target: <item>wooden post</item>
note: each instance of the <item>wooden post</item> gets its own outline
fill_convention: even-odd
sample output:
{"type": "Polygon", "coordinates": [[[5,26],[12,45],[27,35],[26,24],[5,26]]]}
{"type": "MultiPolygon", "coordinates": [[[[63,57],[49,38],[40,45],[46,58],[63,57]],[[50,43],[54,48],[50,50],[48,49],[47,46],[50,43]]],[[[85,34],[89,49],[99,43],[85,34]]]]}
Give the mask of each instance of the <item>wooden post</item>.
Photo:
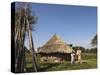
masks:
{"type": "Polygon", "coordinates": [[[27,26],[29,39],[29,46],[32,52],[33,56],[33,61],[32,59],[33,65],[33,69],[34,67],[35,72],[37,72],[37,67],[36,60],[36,56],[34,46],[33,42],[32,35],[30,28],[29,23],[27,16],[26,14],[26,16],[27,26]]]}

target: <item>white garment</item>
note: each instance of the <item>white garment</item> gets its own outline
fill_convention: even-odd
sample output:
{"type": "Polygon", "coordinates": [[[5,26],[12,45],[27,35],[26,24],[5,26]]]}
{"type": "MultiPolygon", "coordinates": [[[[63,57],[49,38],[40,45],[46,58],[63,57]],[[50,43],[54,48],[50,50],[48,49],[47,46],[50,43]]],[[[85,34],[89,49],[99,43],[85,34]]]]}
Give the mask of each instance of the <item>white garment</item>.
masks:
{"type": "Polygon", "coordinates": [[[81,58],[81,52],[82,54],[81,50],[77,50],[78,62],[78,63],[82,63],[81,58]]]}
{"type": "Polygon", "coordinates": [[[73,64],[75,60],[75,56],[74,58],[75,54],[73,53],[71,53],[71,64],[73,64]]]}

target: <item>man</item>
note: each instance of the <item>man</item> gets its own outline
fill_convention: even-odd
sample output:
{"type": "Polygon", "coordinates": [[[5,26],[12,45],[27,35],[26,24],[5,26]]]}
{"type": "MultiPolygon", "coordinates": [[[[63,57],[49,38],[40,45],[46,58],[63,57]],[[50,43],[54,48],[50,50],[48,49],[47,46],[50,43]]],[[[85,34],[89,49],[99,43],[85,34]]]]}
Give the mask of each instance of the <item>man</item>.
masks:
{"type": "Polygon", "coordinates": [[[75,51],[73,50],[71,54],[71,64],[74,64],[75,62],[75,51]]]}

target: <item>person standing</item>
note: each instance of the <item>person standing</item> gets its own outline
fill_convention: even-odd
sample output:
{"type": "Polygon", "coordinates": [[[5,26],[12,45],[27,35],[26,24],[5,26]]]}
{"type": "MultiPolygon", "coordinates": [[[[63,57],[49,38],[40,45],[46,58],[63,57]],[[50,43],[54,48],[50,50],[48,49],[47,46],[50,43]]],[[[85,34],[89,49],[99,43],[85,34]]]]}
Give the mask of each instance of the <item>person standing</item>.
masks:
{"type": "Polygon", "coordinates": [[[78,47],[77,53],[76,54],[78,59],[77,62],[78,63],[82,64],[81,53],[82,53],[80,49],[78,47]]]}
{"type": "Polygon", "coordinates": [[[74,64],[75,62],[75,51],[73,50],[71,54],[71,64],[74,64]]]}

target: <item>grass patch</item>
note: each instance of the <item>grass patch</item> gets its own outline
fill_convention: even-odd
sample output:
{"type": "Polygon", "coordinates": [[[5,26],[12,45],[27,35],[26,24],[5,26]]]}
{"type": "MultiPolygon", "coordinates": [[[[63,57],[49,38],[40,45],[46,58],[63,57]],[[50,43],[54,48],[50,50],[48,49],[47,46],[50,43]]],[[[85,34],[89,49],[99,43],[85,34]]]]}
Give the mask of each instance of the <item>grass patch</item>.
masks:
{"type": "Polygon", "coordinates": [[[41,63],[39,67],[41,69],[38,71],[55,71],[66,70],[70,70],[83,69],[88,69],[97,68],[96,59],[93,59],[91,60],[84,61],[82,64],[70,64],[70,62],[58,63],[41,63]]]}
{"type": "MultiPolygon", "coordinates": [[[[74,70],[87,69],[92,69],[97,68],[97,55],[93,53],[82,53],[82,64],[72,64],[74,65],[70,64],[70,61],[67,61],[63,63],[56,63],[44,62],[40,62],[38,59],[38,70],[39,72],[50,71],[56,71],[69,70],[74,70]]],[[[29,69],[27,70],[32,70],[32,63],[29,61],[31,61],[31,58],[28,59],[27,57],[27,59],[29,62],[27,62],[26,67],[29,69]]]]}

